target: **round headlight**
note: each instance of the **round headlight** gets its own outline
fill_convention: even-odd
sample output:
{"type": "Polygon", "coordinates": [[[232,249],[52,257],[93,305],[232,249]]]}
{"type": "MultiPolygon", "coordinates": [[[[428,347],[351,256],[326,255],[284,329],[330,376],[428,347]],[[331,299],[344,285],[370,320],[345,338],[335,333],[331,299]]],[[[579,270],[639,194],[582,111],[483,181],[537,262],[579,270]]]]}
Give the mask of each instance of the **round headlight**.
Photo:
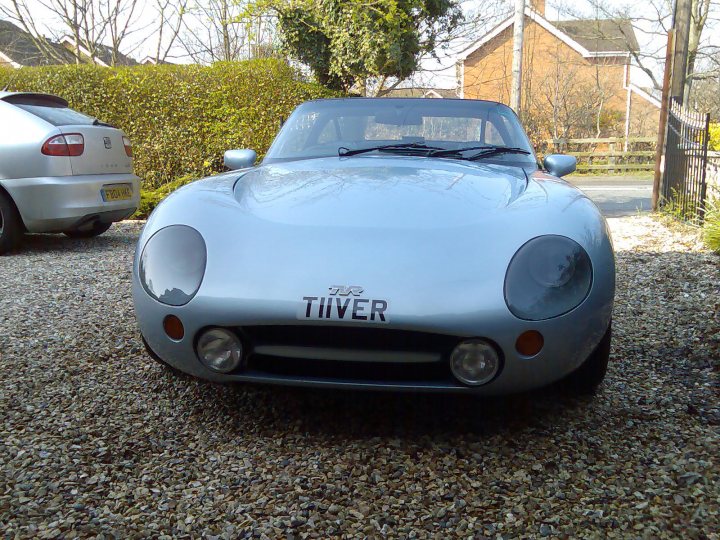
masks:
{"type": "Polygon", "coordinates": [[[566,237],[554,235],[548,235],[532,239],[521,247],[511,261],[506,274],[505,285],[505,298],[508,308],[518,318],[535,321],[557,317],[570,311],[582,303],[589,293],[592,282],[592,266],[587,252],[576,242],[566,237]]]}
{"type": "Polygon", "coordinates": [[[223,328],[212,328],[203,332],[198,339],[196,347],[198,357],[205,366],[214,371],[222,373],[228,373],[234,371],[241,362],[243,353],[242,344],[235,334],[223,328]]]}
{"type": "Polygon", "coordinates": [[[206,245],[200,233],[191,227],[183,225],[174,225],[162,229],[153,235],[143,248],[139,263],[139,275],[142,286],[150,296],[167,305],[180,306],[189,302],[198,291],[204,275],[206,264],[206,245]]]}

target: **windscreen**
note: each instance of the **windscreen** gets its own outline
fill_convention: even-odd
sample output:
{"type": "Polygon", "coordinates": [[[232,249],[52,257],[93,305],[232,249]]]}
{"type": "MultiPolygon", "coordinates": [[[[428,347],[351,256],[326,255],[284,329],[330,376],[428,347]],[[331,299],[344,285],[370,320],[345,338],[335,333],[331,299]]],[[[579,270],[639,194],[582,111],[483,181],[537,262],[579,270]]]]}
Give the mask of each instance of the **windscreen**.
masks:
{"type": "Polygon", "coordinates": [[[270,162],[338,156],[340,151],[360,149],[386,145],[409,144],[424,145],[438,149],[451,150],[475,147],[505,147],[526,150],[528,154],[520,153],[496,154],[490,159],[505,162],[516,162],[521,165],[534,164],[535,158],[528,140],[514,112],[506,106],[498,103],[474,100],[434,99],[377,99],[349,98],[308,102],[297,108],[283,127],[265,158],[265,162],[270,162]]]}
{"type": "Polygon", "coordinates": [[[42,119],[55,126],[78,125],[93,125],[95,119],[72,109],[58,100],[51,99],[44,96],[22,95],[10,96],[4,100],[42,119]]]}

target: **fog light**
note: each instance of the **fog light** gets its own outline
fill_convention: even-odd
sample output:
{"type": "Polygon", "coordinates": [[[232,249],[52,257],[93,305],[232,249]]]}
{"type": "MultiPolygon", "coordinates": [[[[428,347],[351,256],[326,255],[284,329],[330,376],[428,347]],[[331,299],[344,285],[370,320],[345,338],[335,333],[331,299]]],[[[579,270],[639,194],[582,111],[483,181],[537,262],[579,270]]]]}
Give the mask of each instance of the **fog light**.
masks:
{"type": "Polygon", "coordinates": [[[482,340],[470,340],[460,343],[453,351],[450,358],[450,363],[452,372],[456,378],[467,385],[476,386],[485,384],[493,379],[498,372],[500,361],[498,354],[494,347],[488,343],[482,340]]]}
{"type": "Polygon", "coordinates": [[[196,348],[198,357],[205,366],[214,371],[222,373],[229,373],[236,369],[242,360],[242,345],[238,337],[230,331],[220,328],[212,328],[202,333],[198,340],[196,348]]]}

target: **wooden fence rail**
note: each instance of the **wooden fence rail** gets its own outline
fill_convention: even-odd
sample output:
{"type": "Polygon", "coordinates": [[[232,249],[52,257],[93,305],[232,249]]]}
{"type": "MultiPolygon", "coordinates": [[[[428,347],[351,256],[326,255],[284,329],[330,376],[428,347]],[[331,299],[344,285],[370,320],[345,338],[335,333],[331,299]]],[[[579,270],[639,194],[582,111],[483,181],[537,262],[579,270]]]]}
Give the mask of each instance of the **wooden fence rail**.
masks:
{"type": "Polygon", "coordinates": [[[550,139],[542,141],[537,152],[542,155],[558,152],[575,156],[578,161],[577,172],[584,173],[596,172],[605,174],[612,173],[621,173],[647,171],[652,171],[654,167],[655,147],[656,141],[655,137],[637,137],[628,139],[608,137],[608,138],[570,139],[550,139]]]}
{"type": "MultiPolygon", "coordinates": [[[[625,138],[611,137],[609,138],[596,138],[566,139],[547,139],[542,142],[548,144],[554,144],[558,145],[569,144],[624,144],[625,138]]],[[[636,143],[650,143],[654,146],[656,142],[656,137],[632,137],[627,139],[629,144],[636,143]]]]}

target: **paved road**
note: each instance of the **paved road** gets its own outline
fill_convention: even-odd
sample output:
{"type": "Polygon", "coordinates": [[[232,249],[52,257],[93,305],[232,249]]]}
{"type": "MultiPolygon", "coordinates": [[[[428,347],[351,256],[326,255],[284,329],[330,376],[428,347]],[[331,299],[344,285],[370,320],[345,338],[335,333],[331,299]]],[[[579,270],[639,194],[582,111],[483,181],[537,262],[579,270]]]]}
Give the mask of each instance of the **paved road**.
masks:
{"type": "Polygon", "coordinates": [[[617,217],[636,214],[643,211],[650,211],[652,188],[652,178],[648,177],[626,176],[578,176],[567,179],[579,187],[594,201],[607,217],[617,217]]]}

